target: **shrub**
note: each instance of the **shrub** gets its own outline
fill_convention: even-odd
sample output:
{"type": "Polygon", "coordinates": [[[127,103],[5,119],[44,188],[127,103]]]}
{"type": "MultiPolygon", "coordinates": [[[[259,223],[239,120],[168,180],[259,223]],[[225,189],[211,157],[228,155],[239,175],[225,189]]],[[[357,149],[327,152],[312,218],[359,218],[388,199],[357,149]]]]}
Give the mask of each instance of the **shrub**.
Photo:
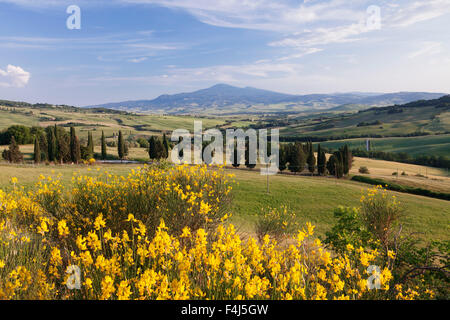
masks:
{"type": "Polygon", "coordinates": [[[370,173],[368,168],[365,166],[361,166],[359,169],[359,173],[364,174],[368,174],[370,173]]]}

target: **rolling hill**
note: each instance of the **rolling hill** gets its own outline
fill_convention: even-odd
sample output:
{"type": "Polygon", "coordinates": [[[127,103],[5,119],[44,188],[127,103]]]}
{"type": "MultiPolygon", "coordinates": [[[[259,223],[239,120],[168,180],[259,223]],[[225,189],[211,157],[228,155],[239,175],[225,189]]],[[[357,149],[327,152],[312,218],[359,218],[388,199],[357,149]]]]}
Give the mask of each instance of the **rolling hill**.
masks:
{"type": "Polygon", "coordinates": [[[358,109],[363,109],[372,106],[383,106],[406,103],[418,100],[436,99],[446,94],[440,93],[412,92],[404,92],[384,94],[370,93],[347,93],[325,94],[294,95],[281,93],[249,87],[241,88],[223,84],[218,84],[212,87],[193,92],[170,95],[162,95],[152,100],[144,100],[128,101],[91,106],[86,108],[102,108],[132,111],[178,114],[248,114],[286,112],[299,112],[312,109],[319,110],[334,108],[344,105],[359,105],[358,109]]]}

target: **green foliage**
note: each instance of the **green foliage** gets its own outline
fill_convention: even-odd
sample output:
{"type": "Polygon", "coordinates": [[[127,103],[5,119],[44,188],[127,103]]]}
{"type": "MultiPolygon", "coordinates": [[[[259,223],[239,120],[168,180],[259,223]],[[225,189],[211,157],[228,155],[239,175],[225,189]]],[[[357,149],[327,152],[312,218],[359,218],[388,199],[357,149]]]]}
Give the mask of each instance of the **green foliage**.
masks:
{"type": "Polygon", "coordinates": [[[9,149],[5,149],[2,154],[2,157],[6,160],[12,163],[18,163],[23,162],[23,156],[21,152],[20,151],[19,145],[16,143],[15,138],[13,135],[11,138],[11,142],[9,146],[9,149]]]}
{"type": "Polygon", "coordinates": [[[36,136],[35,139],[34,148],[34,152],[33,159],[36,164],[40,163],[41,161],[41,154],[39,140],[39,136],[36,136]]]}
{"type": "Polygon", "coordinates": [[[308,158],[307,156],[308,170],[312,173],[314,173],[315,170],[316,160],[314,153],[313,146],[311,142],[310,142],[307,144],[308,148],[308,158]]]}
{"type": "Polygon", "coordinates": [[[118,147],[117,145],[118,151],[118,155],[120,160],[124,159],[125,155],[125,144],[123,136],[121,131],[119,131],[118,142],[118,147]]]}
{"type": "Polygon", "coordinates": [[[368,246],[371,240],[371,236],[369,232],[365,230],[359,218],[359,212],[357,208],[353,208],[340,206],[334,210],[334,217],[337,221],[330,231],[326,232],[326,238],[323,243],[331,245],[333,249],[339,252],[344,252],[348,250],[346,248],[349,244],[356,248],[368,246]]]}
{"type": "Polygon", "coordinates": [[[81,156],[80,145],[78,138],[76,135],[76,132],[74,127],[71,127],[70,130],[70,151],[71,161],[76,164],[81,160],[81,156]]]}
{"type": "Polygon", "coordinates": [[[104,131],[102,131],[101,144],[101,158],[102,160],[106,160],[107,158],[107,151],[106,140],[105,136],[104,131]]]}
{"type": "Polygon", "coordinates": [[[304,152],[302,144],[298,142],[295,143],[290,145],[289,150],[289,165],[288,167],[290,171],[295,173],[303,171],[305,167],[306,161],[306,156],[304,152]]]}
{"type": "Polygon", "coordinates": [[[381,179],[377,179],[358,175],[359,176],[353,176],[351,180],[369,184],[374,185],[381,185],[385,187],[389,190],[400,192],[413,194],[418,195],[450,201],[450,193],[446,193],[433,191],[426,189],[407,186],[385,181],[381,179]]]}
{"type": "Polygon", "coordinates": [[[361,166],[358,171],[360,172],[358,173],[364,174],[368,174],[370,173],[368,168],[365,166],[361,166]]]}

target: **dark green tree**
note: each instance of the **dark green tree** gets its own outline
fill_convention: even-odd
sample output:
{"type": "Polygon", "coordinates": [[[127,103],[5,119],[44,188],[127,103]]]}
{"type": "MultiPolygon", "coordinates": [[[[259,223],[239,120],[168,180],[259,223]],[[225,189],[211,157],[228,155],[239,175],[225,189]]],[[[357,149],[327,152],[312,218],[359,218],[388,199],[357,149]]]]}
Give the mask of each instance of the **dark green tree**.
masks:
{"type": "Polygon", "coordinates": [[[56,161],[57,159],[57,142],[54,128],[52,127],[48,127],[47,130],[48,151],[48,160],[51,161],[56,161]]]}
{"type": "Polygon", "coordinates": [[[317,158],[317,163],[318,171],[319,175],[324,175],[326,170],[326,157],[325,153],[321,148],[320,144],[318,145],[317,158]]]}
{"type": "Polygon", "coordinates": [[[169,143],[165,133],[163,133],[163,143],[162,141],[163,145],[165,154],[164,153],[164,158],[168,158],[169,154],[169,143]]]}
{"type": "Polygon", "coordinates": [[[152,160],[157,158],[156,141],[155,137],[153,136],[151,136],[149,140],[149,156],[152,160]]]}
{"type": "Polygon", "coordinates": [[[94,157],[94,144],[92,134],[91,132],[88,132],[88,139],[87,146],[88,150],[89,158],[90,159],[94,157]]]}
{"type": "Polygon", "coordinates": [[[308,158],[307,156],[308,170],[312,173],[314,173],[315,170],[316,160],[314,153],[313,146],[311,142],[309,142],[308,145],[308,158]]]}
{"type": "Polygon", "coordinates": [[[291,145],[290,150],[289,161],[289,165],[288,167],[290,171],[295,173],[304,171],[305,166],[306,162],[306,158],[305,156],[303,147],[301,143],[297,142],[295,144],[291,145]]]}
{"type": "Polygon", "coordinates": [[[34,148],[34,154],[33,159],[36,164],[40,163],[41,159],[40,143],[40,139],[39,136],[37,136],[35,137],[34,148]]]}
{"type": "Polygon", "coordinates": [[[338,151],[333,153],[330,157],[327,163],[327,169],[329,173],[337,178],[342,178],[343,176],[343,167],[342,156],[341,152],[338,151]]]}
{"type": "Polygon", "coordinates": [[[106,139],[104,133],[104,131],[102,131],[101,142],[101,158],[102,160],[106,160],[107,158],[107,152],[106,139]]]}
{"type": "Polygon", "coordinates": [[[288,157],[288,150],[287,145],[280,144],[279,155],[279,169],[281,172],[287,169],[288,157]]]}
{"type": "Polygon", "coordinates": [[[74,127],[71,127],[70,130],[70,151],[71,161],[76,164],[78,164],[81,159],[81,155],[80,144],[74,127]]]}
{"type": "Polygon", "coordinates": [[[122,133],[123,132],[119,131],[118,142],[118,155],[121,160],[125,157],[125,144],[122,133]]]}
{"type": "Polygon", "coordinates": [[[40,134],[39,135],[39,139],[41,154],[41,161],[47,161],[48,159],[48,146],[46,134],[42,133],[40,134]]]}
{"type": "Polygon", "coordinates": [[[3,158],[8,161],[14,163],[18,163],[23,162],[23,156],[21,152],[20,151],[19,145],[17,144],[14,136],[11,137],[11,142],[8,149],[5,149],[2,154],[3,158]]]}

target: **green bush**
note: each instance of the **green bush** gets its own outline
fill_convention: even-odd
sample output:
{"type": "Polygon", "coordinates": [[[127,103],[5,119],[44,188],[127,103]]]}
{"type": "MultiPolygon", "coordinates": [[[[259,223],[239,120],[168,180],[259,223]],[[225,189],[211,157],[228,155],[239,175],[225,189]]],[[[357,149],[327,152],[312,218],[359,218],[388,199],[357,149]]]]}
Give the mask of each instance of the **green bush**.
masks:
{"type": "Polygon", "coordinates": [[[365,183],[373,185],[380,185],[384,186],[389,190],[405,193],[407,193],[424,196],[445,200],[450,200],[450,193],[437,192],[426,189],[406,186],[401,185],[394,183],[388,182],[381,179],[377,179],[368,177],[360,176],[353,176],[352,179],[354,181],[365,183]]]}

